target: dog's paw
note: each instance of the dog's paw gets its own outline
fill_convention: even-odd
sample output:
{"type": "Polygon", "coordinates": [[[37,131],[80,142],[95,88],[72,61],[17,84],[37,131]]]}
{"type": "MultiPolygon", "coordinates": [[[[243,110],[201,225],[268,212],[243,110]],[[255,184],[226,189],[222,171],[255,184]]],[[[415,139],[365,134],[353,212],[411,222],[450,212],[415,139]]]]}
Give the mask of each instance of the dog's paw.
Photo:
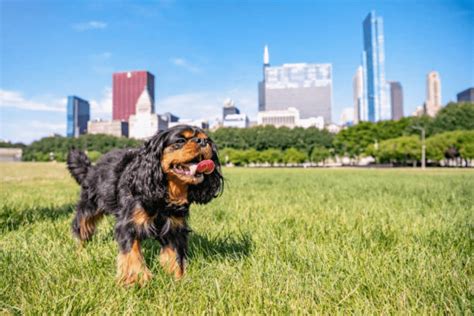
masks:
{"type": "Polygon", "coordinates": [[[138,271],[128,271],[128,273],[120,273],[118,276],[118,283],[122,285],[127,287],[135,285],[135,284],[140,286],[140,287],[144,286],[147,282],[151,280],[153,276],[151,272],[148,268],[144,268],[138,271]]]}

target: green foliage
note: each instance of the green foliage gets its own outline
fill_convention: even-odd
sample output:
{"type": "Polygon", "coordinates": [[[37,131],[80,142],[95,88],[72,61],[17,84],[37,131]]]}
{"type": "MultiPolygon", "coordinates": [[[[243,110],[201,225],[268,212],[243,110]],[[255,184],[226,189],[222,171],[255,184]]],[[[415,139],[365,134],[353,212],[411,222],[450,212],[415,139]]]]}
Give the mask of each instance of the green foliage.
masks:
{"type": "Polygon", "coordinates": [[[260,161],[262,162],[266,162],[272,164],[279,163],[283,162],[284,158],[283,156],[283,152],[277,149],[267,149],[261,152],[260,153],[260,161]]]}
{"type": "Polygon", "coordinates": [[[248,129],[230,128],[221,128],[211,133],[211,138],[215,141],[219,148],[249,149],[252,148],[261,151],[272,148],[283,150],[293,147],[309,153],[314,146],[320,146],[328,148],[332,146],[333,135],[325,130],[320,130],[316,128],[297,128],[291,129],[284,127],[277,128],[273,126],[257,126],[248,129]]]}
{"type": "Polygon", "coordinates": [[[25,144],[21,143],[13,143],[2,141],[0,141],[0,148],[25,148],[26,146],[25,144]]]}
{"type": "MultiPolygon", "coordinates": [[[[72,147],[92,152],[96,152],[103,154],[115,148],[128,148],[141,146],[142,142],[137,140],[107,135],[83,135],[78,138],[69,138],[58,136],[42,138],[41,140],[33,142],[33,143],[24,149],[23,160],[28,161],[48,161],[52,159],[59,161],[65,161],[68,152],[72,147]]],[[[92,154],[98,157],[96,153],[92,154]]]]}
{"type": "Polygon", "coordinates": [[[87,154],[89,158],[92,162],[96,162],[103,154],[97,151],[88,151],[87,154]]]}
{"type": "Polygon", "coordinates": [[[474,159],[473,151],[474,143],[474,130],[469,131],[454,131],[437,134],[427,139],[426,144],[427,158],[437,161],[442,160],[446,158],[451,159],[458,157],[465,159],[474,159]]]}
{"type": "Polygon", "coordinates": [[[438,133],[447,131],[462,130],[474,130],[474,103],[449,103],[448,105],[442,108],[433,120],[431,128],[434,133],[438,133]]]}
{"type": "MultiPolygon", "coordinates": [[[[409,117],[403,118],[397,121],[381,121],[376,123],[368,122],[362,122],[356,125],[343,130],[335,136],[334,142],[334,148],[337,154],[342,155],[346,155],[352,158],[357,158],[364,154],[366,155],[370,155],[372,151],[370,146],[385,140],[410,135],[419,135],[419,131],[412,128],[414,126],[429,128],[432,119],[426,115],[422,117],[409,117]]],[[[427,137],[431,133],[427,130],[427,137]]]]}
{"type": "Polygon", "coordinates": [[[323,162],[331,156],[331,154],[329,150],[327,148],[317,146],[319,147],[314,147],[311,153],[310,158],[311,161],[317,163],[323,162]]]}
{"type": "Polygon", "coordinates": [[[390,139],[381,142],[376,146],[371,147],[370,151],[377,160],[382,163],[393,162],[398,162],[404,165],[409,163],[413,163],[421,159],[421,142],[418,136],[403,136],[398,138],[390,139]]]}
{"type": "Polygon", "coordinates": [[[285,163],[304,163],[307,159],[308,158],[306,153],[295,148],[290,148],[286,150],[285,150],[283,158],[285,163]]]}

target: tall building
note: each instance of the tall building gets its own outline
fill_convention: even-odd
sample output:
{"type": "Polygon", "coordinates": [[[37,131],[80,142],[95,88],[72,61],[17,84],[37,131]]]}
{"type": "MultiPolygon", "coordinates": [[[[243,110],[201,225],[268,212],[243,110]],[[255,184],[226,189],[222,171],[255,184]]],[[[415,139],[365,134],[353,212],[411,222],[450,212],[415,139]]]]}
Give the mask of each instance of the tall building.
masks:
{"type": "Polygon", "coordinates": [[[229,115],[236,114],[240,114],[240,110],[236,107],[234,101],[230,99],[226,99],[224,102],[223,113],[223,120],[225,120],[226,116],[229,115]]]}
{"type": "Polygon", "coordinates": [[[154,112],[155,91],[154,87],[154,76],[150,73],[146,71],[131,71],[129,72],[113,73],[113,111],[112,116],[113,120],[129,121],[129,116],[135,114],[136,104],[140,95],[142,94],[144,85],[146,86],[151,100],[154,112]]]}
{"type": "Polygon", "coordinates": [[[427,74],[427,79],[426,102],[425,100],[426,108],[426,113],[430,116],[434,117],[441,108],[441,83],[439,74],[435,71],[431,71],[431,72],[427,74]]]}
{"type": "Polygon", "coordinates": [[[135,109],[135,114],[130,115],[129,122],[129,135],[131,138],[142,139],[146,139],[152,137],[157,131],[162,130],[168,128],[168,121],[155,113],[152,99],[147,86],[142,87],[142,92],[138,99],[136,103],[135,109]]]}
{"type": "Polygon", "coordinates": [[[365,120],[372,121],[372,122],[391,119],[391,112],[390,103],[388,99],[388,86],[385,80],[385,63],[384,42],[383,21],[382,17],[377,17],[374,10],[367,15],[363,23],[363,44],[364,50],[362,54],[362,60],[364,83],[364,96],[366,99],[364,106],[367,113],[365,120]]]}
{"type": "Polygon", "coordinates": [[[354,111],[353,124],[357,124],[361,121],[366,121],[368,120],[366,111],[364,93],[364,86],[363,69],[361,65],[357,69],[355,74],[353,78],[353,99],[354,111]]]}
{"type": "Polygon", "coordinates": [[[87,132],[87,124],[90,118],[90,107],[89,102],[80,98],[76,96],[68,96],[67,107],[67,137],[77,137],[87,132]]]}
{"type": "Polygon", "coordinates": [[[402,118],[403,116],[403,90],[402,85],[398,82],[389,82],[390,86],[390,97],[392,112],[392,119],[394,120],[398,120],[402,118]]]}
{"type": "Polygon", "coordinates": [[[474,103],[474,87],[471,87],[457,94],[457,102],[469,102],[474,103]]]}
{"type": "Polygon", "coordinates": [[[332,64],[310,64],[306,63],[288,64],[284,64],[281,66],[270,66],[268,48],[266,45],[264,51],[263,79],[259,84],[259,111],[285,111],[291,107],[295,108],[300,112],[301,118],[317,117],[322,116],[325,121],[331,121],[332,95],[332,64]]]}

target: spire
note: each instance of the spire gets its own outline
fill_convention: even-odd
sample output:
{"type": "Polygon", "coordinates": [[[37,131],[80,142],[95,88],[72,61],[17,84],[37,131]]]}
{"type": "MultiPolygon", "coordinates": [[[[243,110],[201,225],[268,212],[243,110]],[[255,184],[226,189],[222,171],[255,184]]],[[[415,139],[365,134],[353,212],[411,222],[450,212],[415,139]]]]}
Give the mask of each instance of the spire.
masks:
{"type": "Polygon", "coordinates": [[[268,47],[269,46],[265,45],[264,50],[264,65],[269,65],[270,61],[269,60],[269,54],[268,47]]]}

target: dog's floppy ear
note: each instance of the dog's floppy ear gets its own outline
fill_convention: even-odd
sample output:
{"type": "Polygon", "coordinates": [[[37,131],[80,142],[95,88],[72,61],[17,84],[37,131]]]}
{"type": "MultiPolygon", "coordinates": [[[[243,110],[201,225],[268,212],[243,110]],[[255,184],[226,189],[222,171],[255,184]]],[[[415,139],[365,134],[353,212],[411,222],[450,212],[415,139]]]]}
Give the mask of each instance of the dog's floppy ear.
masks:
{"type": "Polygon", "coordinates": [[[161,167],[161,161],[166,140],[168,136],[168,131],[164,131],[158,133],[146,142],[140,150],[139,155],[140,156],[138,168],[135,169],[136,174],[132,183],[137,191],[138,190],[148,200],[164,199],[166,196],[166,176],[161,167]]]}
{"type": "Polygon", "coordinates": [[[219,161],[217,149],[216,145],[209,139],[209,143],[212,147],[212,159],[215,165],[214,171],[210,174],[204,176],[204,181],[197,185],[193,185],[189,186],[188,191],[188,199],[190,203],[194,203],[203,204],[207,203],[217,196],[223,192],[224,186],[224,179],[222,175],[221,169],[221,165],[219,161]]]}

